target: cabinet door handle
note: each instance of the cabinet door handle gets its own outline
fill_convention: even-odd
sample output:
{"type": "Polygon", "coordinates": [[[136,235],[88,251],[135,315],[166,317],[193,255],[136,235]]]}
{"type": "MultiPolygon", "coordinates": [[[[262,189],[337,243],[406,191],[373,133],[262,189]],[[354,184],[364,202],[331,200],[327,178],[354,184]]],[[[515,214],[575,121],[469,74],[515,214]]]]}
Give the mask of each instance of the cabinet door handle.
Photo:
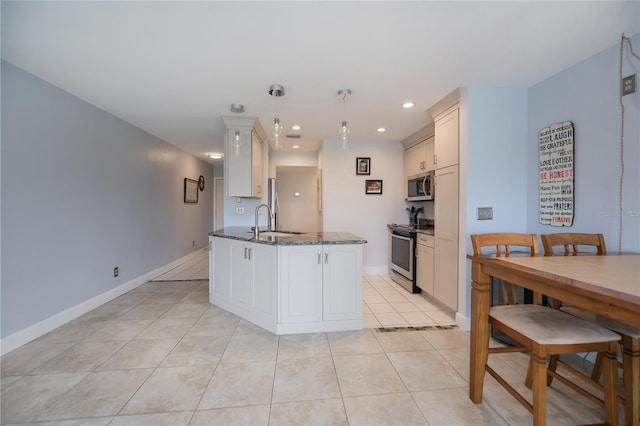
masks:
{"type": "Polygon", "coordinates": [[[252,254],[252,250],[250,247],[248,250],[248,260],[251,260],[252,254]]]}
{"type": "Polygon", "coordinates": [[[328,253],[329,252],[325,251],[325,262],[323,263],[327,264],[328,262],[328,253]]]}
{"type": "Polygon", "coordinates": [[[317,263],[320,264],[321,264],[322,260],[321,258],[322,256],[321,251],[318,251],[317,263]]]}
{"type": "Polygon", "coordinates": [[[245,246],[244,251],[244,258],[246,261],[247,257],[247,249],[245,246]]]}

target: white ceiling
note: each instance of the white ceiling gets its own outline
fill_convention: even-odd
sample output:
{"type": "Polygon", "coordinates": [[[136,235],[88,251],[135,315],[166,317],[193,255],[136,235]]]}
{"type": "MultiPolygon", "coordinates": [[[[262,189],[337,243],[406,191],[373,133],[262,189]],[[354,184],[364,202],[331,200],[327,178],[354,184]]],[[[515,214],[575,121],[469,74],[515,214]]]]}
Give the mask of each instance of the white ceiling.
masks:
{"type": "Polygon", "coordinates": [[[286,94],[278,100],[278,114],[286,130],[295,123],[302,126],[300,143],[307,149],[317,149],[321,140],[336,140],[339,122],[346,117],[354,140],[399,141],[427,123],[426,109],[460,85],[484,85],[528,87],[618,42],[623,32],[630,36],[640,31],[640,2],[583,2],[310,2],[2,2],[2,58],[172,144],[203,158],[207,152],[222,151],[224,128],[220,115],[231,115],[230,103],[244,103],[246,116],[256,116],[268,130],[276,108],[275,99],[268,94],[270,84],[283,84],[286,94]],[[350,88],[354,95],[345,106],[336,99],[338,89],[350,88]],[[401,110],[400,105],[410,99],[417,104],[413,110],[401,110]],[[384,133],[375,132],[381,126],[389,129],[384,133]]]}

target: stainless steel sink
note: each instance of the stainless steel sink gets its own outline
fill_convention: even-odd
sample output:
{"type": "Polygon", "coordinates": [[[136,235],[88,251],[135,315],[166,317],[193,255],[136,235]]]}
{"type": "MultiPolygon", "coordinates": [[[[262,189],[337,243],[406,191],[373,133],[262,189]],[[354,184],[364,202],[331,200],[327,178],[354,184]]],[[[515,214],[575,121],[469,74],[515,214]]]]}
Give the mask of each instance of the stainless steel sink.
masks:
{"type": "Polygon", "coordinates": [[[261,231],[260,233],[259,231],[259,236],[266,236],[264,237],[272,236],[276,236],[280,237],[298,235],[302,233],[300,232],[292,232],[272,231],[261,231]]]}

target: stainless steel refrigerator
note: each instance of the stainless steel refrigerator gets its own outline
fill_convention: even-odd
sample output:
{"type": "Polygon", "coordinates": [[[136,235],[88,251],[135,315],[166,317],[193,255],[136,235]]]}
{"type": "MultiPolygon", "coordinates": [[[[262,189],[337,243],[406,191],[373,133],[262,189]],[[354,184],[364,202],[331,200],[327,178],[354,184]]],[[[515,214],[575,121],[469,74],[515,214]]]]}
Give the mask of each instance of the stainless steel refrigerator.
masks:
{"type": "Polygon", "coordinates": [[[271,218],[269,218],[271,227],[274,231],[279,229],[278,216],[279,206],[277,193],[276,186],[276,178],[268,178],[268,198],[267,202],[271,210],[272,214],[271,218]]]}

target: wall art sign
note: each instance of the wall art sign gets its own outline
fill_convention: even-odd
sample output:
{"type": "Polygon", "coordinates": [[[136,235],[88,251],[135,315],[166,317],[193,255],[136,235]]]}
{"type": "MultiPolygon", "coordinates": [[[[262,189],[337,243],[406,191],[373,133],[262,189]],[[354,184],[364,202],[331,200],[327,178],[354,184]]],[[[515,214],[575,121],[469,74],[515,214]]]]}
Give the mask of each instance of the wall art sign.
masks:
{"type": "Polygon", "coordinates": [[[376,179],[374,180],[365,180],[365,194],[382,194],[382,190],[383,182],[381,179],[376,179]]]}
{"type": "Polygon", "coordinates": [[[184,178],[184,203],[198,203],[198,181],[186,178],[184,178]]]}
{"type": "Polygon", "coordinates": [[[572,122],[562,122],[540,130],[539,135],[539,224],[555,226],[572,226],[574,211],[574,130],[572,122]]]}
{"type": "Polygon", "coordinates": [[[371,159],[370,157],[357,157],[356,160],[356,175],[370,175],[370,171],[371,159]]]}

